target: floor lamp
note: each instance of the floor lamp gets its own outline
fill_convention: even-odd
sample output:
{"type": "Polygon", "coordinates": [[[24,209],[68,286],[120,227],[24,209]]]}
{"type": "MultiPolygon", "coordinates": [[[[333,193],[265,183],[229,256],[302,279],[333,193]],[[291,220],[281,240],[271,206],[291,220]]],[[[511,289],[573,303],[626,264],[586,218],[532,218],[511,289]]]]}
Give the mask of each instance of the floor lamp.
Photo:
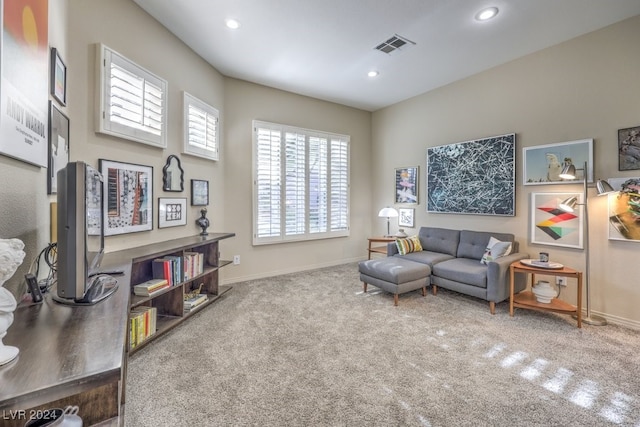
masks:
{"type": "Polygon", "coordinates": [[[390,217],[398,217],[398,211],[395,209],[390,207],[386,207],[382,209],[381,209],[378,214],[379,217],[386,217],[387,219],[387,233],[384,237],[391,237],[390,232],[390,217]]]}
{"type": "MultiPolygon", "coordinates": [[[[586,291],[586,318],[582,318],[582,321],[591,325],[601,326],[607,324],[606,319],[600,316],[591,314],[590,301],[590,267],[589,244],[589,224],[588,219],[587,190],[588,172],[586,160],[584,163],[583,184],[583,203],[579,203],[575,196],[570,197],[560,203],[559,208],[566,212],[573,212],[576,205],[580,205],[584,206],[584,234],[585,256],[586,259],[584,280],[586,291]]],[[[575,165],[571,164],[564,167],[559,177],[565,179],[576,179],[576,170],[575,165]]],[[[603,195],[616,191],[605,181],[599,180],[596,184],[596,188],[598,195],[603,195]]]]}

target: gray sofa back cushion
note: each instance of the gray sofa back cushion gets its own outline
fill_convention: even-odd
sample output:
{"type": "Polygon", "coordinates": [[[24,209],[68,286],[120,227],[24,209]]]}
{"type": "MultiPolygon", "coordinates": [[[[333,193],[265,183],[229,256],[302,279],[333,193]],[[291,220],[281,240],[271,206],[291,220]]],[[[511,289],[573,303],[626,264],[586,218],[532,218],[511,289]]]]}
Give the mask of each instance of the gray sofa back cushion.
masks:
{"type": "MultiPolygon", "coordinates": [[[[425,251],[430,251],[448,254],[455,257],[457,253],[460,239],[460,232],[461,231],[441,228],[427,227],[421,227],[418,235],[420,240],[421,245],[425,251]]],[[[483,252],[480,256],[481,258],[484,251],[484,247],[483,252]]]]}
{"type": "Polygon", "coordinates": [[[493,237],[501,241],[507,242],[505,241],[513,242],[511,253],[517,252],[518,247],[514,241],[515,237],[513,234],[507,233],[481,232],[476,231],[462,230],[460,233],[460,240],[457,251],[457,258],[467,258],[480,260],[483,256],[488,243],[491,237],[493,237]]]}

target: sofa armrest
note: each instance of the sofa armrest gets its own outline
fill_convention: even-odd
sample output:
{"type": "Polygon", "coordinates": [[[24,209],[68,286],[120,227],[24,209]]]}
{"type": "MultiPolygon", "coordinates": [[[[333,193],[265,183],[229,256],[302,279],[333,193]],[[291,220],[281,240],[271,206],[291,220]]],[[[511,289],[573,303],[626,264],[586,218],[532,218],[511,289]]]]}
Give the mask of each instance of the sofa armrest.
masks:
{"type": "Polygon", "coordinates": [[[395,242],[391,242],[387,244],[387,256],[393,256],[400,253],[399,252],[397,246],[395,242]]]}
{"type": "MultiPolygon", "coordinates": [[[[528,259],[529,255],[525,253],[515,253],[497,259],[488,263],[487,280],[487,301],[500,302],[509,298],[510,289],[510,273],[509,268],[512,263],[524,259],[528,259]]],[[[520,292],[526,288],[526,274],[516,274],[514,281],[514,293],[520,292]]]]}

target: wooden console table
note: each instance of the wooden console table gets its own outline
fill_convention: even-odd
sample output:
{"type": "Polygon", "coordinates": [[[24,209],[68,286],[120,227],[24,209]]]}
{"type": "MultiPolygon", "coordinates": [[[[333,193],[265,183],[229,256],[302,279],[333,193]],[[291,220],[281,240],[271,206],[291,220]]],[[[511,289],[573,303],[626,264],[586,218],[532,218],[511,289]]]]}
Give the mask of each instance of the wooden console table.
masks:
{"type": "Polygon", "coordinates": [[[368,259],[371,259],[371,254],[376,253],[387,254],[387,243],[394,242],[396,239],[396,237],[369,237],[368,240],[368,259]],[[385,246],[371,246],[377,243],[385,243],[385,246]]]}
{"type": "Polygon", "coordinates": [[[550,269],[525,265],[518,261],[510,264],[510,316],[514,316],[514,307],[521,308],[555,312],[565,314],[575,314],[577,321],[577,327],[581,329],[582,323],[582,272],[570,268],[565,266],[561,269],[550,269]],[[531,275],[531,287],[535,282],[535,274],[577,278],[577,307],[554,297],[549,304],[538,302],[535,295],[530,291],[524,291],[514,294],[514,278],[516,273],[523,273],[531,275]]]}

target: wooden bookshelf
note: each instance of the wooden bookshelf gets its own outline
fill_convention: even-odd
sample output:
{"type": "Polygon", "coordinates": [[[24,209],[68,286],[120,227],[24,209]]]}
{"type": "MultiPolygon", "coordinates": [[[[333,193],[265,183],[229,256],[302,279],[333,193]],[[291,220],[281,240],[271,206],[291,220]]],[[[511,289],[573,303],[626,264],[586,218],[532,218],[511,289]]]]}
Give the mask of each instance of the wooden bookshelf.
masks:
{"type": "MultiPolygon", "coordinates": [[[[138,351],[155,339],[167,332],[203,309],[220,299],[232,287],[224,286],[219,286],[219,269],[232,263],[231,261],[221,260],[219,256],[219,241],[233,237],[236,233],[211,233],[207,236],[196,236],[172,240],[137,249],[140,255],[132,258],[131,271],[131,287],[130,310],[142,306],[153,307],[157,308],[156,331],[132,349],[130,343],[131,334],[127,333],[127,348],[130,353],[138,351]],[[133,294],[133,286],[153,278],[153,266],[154,260],[172,256],[178,257],[183,260],[186,252],[197,252],[203,254],[203,272],[187,280],[180,279],[172,286],[152,296],[139,296],[133,294]],[[202,285],[201,292],[207,294],[208,300],[190,311],[184,311],[184,295],[197,289],[202,285]]],[[[185,273],[182,268],[181,277],[185,273]]]]}

